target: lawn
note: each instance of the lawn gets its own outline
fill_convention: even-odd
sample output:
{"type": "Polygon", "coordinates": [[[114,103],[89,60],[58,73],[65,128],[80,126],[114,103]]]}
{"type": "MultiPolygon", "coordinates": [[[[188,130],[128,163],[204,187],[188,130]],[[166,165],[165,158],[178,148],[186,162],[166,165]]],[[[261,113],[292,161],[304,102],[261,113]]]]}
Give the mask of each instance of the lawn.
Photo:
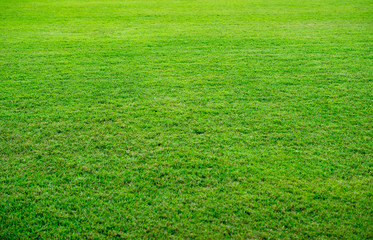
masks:
{"type": "Polygon", "coordinates": [[[51,0],[0,0],[0,239],[171,239],[373,239],[373,2],[369,0],[51,0]]]}

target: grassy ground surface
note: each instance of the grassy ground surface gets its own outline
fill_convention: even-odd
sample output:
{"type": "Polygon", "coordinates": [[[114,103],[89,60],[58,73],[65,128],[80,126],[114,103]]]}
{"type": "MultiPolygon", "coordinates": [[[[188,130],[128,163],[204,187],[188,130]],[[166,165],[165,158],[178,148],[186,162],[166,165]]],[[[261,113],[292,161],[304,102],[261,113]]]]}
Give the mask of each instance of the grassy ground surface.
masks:
{"type": "Polygon", "coordinates": [[[0,239],[35,238],[161,238],[212,239],[221,238],[252,239],[367,239],[373,237],[372,117],[373,5],[372,0],[148,0],[82,0],[36,1],[0,0],[0,239]]]}

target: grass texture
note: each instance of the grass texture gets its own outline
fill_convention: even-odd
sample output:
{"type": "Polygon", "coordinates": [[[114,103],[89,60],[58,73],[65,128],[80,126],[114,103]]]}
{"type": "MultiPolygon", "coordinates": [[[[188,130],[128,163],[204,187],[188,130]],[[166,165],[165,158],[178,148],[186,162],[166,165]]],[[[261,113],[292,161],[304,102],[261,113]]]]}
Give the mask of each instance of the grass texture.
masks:
{"type": "Polygon", "coordinates": [[[373,2],[368,0],[76,0],[0,0],[0,239],[111,239],[115,238],[138,239],[373,239],[372,87],[373,53],[373,2]]]}

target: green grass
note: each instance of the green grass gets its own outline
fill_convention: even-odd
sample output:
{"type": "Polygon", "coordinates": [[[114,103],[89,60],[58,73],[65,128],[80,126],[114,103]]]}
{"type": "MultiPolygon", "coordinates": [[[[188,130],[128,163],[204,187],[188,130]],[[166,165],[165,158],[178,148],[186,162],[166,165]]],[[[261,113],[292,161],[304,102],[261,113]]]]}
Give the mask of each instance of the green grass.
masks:
{"type": "Polygon", "coordinates": [[[82,239],[143,238],[212,239],[373,239],[373,146],[372,142],[373,108],[373,2],[368,0],[110,0],[0,0],[0,239],[82,239]]]}

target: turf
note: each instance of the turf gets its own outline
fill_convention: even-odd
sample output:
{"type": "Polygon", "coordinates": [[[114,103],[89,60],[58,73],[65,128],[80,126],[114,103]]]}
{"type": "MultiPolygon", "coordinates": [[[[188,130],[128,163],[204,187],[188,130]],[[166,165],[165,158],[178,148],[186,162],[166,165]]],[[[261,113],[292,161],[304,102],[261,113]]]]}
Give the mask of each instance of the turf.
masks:
{"type": "Polygon", "coordinates": [[[373,239],[373,169],[372,152],[373,2],[369,0],[143,0],[58,0],[0,0],[0,239],[7,239],[110,239],[115,238],[138,239],[223,239],[373,239]]]}

